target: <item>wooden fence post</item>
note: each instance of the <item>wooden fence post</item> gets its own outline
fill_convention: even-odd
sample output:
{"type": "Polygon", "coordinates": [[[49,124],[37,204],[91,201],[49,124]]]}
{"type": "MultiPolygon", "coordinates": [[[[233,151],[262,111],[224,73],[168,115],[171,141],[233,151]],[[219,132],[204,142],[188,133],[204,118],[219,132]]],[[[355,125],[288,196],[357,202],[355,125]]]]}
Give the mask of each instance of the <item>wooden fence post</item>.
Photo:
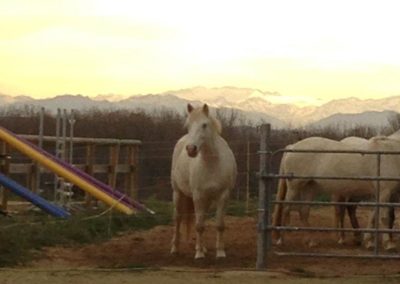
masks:
{"type": "Polygon", "coordinates": [[[108,185],[115,190],[116,185],[117,181],[117,168],[119,161],[120,144],[118,143],[119,144],[110,145],[109,159],[108,174],[108,185]]]}
{"type": "MultiPolygon", "coordinates": [[[[8,192],[5,188],[1,186],[1,207],[3,211],[7,211],[8,207],[8,192]]],[[[5,175],[9,175],[10,165],[10,159],[6,158],[1,161],[0,160],[1,166],[1,167],[0,171],[5,175]]],[[[4,142],[1,143],[1,148],[0,150],[2,155],[9,155],[10,153],[10,147],[4,142]]]]}
{"type": "Polygon", "coordinates": [[[136,199],[138,195],[137,180],[138,158],[138,146],[136,145],[128,145],[128,161],[129,171],[126,176],[126,192],[132,199],[136,199]]]}
{"type": "MultiPolygon", "coordinates": [[[[94,161],[96,145],[92,143],[88,143],[87,145],[86,143],[86,148],[85,167],[85,172],[90,175],[93,176],[94,170],[94,161]]],[[[85,193],[85,201],[86,207],[88,207],[89,208],[92,204],[93,199],[91,195],[86,192],[85,193]]]]}

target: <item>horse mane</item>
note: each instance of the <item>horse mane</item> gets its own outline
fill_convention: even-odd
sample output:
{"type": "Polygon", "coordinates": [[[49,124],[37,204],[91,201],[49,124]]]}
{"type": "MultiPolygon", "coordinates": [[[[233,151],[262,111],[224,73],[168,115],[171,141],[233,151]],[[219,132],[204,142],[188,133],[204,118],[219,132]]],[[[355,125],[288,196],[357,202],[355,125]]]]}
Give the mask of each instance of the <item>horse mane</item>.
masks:
{"type": "Polygon", "coordinates": [[[219,119],[218,121],[218,119],[214,117],[210,117],[211,120],[218,134],[221,134],[222,132],[222,125],[220,121],[219,119]]]}

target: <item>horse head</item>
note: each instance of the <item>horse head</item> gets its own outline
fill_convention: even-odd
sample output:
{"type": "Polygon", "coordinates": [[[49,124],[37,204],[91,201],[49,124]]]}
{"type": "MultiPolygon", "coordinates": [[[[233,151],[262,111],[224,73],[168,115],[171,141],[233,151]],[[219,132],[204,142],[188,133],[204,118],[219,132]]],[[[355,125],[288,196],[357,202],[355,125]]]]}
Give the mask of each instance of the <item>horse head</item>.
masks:
{"type": "Polygon", "coordinates": [[[220,134],[221,130],[221,126],[218,120],[217,120],[210,115],[209,107],[206,103],[201,107],[195,108],[189,103],[187,107],[188,115],[185,125],[188,131],[186,149],[188,156],[193,158],[197,156],[200,151],[206,146],[211,144],[215,137],[215,136],[220,134]]]}

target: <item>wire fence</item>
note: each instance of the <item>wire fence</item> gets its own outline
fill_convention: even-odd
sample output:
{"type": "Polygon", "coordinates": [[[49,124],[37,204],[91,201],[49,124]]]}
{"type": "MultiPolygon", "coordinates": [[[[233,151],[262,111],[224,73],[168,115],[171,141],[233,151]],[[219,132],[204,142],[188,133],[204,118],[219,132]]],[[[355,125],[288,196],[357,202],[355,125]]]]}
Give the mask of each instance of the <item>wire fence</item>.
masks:
{"type": "MultiPolygon", "coordinates": [[[[391,203],[387,197],[383,203],[381,199],[382,182],[386,181],[390,181],[389,189],[394,193],[400,181],[400,176],[383,176],[381,172],[382,168],[382,156],[395,156],[400,155],[400,151],[370,151],[348,150],[321,150],[299,149],[281,149],[274,151],[267,149],[270,132],[270,126],[265,124],[262,128],[259,153],[260,157],[259,188],[259,206],[257,264],[257,269],[263,269],[268,266],[267,259],[267,255],[273,253],[280,256],[339,257],[350,258],[400,258],[399,254],[385,254],[381,252],[379,245],[380,234],[393,234],[400,233],[400,231],[389,227],[385,229],[379,227],[379,223],[381,215],[380,208],[386,208],[390,207],[395,208],[400,207],[400,203],[391,203]],[[313,206],[361,206],[372,207],[374,211],[373,227],[364,228],[355,228],[305,227],[298,227],[290,226],[290,224],[276,225],[271,224],[272,210],[274,206],[281,206],[285,207],[290,205],[313,206]],[[363,155],[361,156],[372,155],[376,157],[375,172],[369,175],[360,176],[344,175],[346,176],[326,175],[298,175],[294,173],[276,173],[273,168],[272,163],[273,157],[280,153],[300,153],[304,155],[330,154],[363,155]],[[370,194],[376,198],[371,202],[331,202],[333,201],[320,202],[311,200],[307,201],[292,200],[276,201],[272,199],[272,195],[273,187],[277,180],[283,180],[283,182],[297,179],[309,180],[316,181],[320,180],[339,181],[367,181],[372,183],[374,190],[370,194]],[[349,232],[368,233],[374,235],[374,249],[373,253],[362,253],[356,254],[342,253],[332,253],[309,251],[305,252],[301,251],[277,251],[273,249],[271,232],[274,230],[279,231],[314,232],[349,232]]],[[[320,156],[313,156],[313,159],[320,161],[320,156]]],[[[306,164],[301,166],[306,167],[311,166],[306,164]]]]}

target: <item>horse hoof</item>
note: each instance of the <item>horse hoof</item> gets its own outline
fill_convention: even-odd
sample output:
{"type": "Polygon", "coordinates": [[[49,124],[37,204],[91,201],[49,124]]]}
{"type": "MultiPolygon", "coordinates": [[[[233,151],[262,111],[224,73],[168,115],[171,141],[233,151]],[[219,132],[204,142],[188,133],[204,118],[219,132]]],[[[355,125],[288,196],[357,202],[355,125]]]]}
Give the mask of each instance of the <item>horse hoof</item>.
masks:
{"type": "Polygon", "coordinates": [[[283,242],[282,238],[280,238],[276,241],[276,245],[278,246],[282,246],[283,244],[283,242]]]}
{"type": "Polygon", "coordinates": [[[205,257],[205,255],[203,251],[197,251],[195,255],[195,259],[197,260],[206,258],[205,257]]]}
{"type": "Polygon", "coordinates": [[[178,249],[174,246],[173,246],[170,251],[170,254],[173,255],[177,255],[178,253],[178,249]]]}
{"type": "Polygon", "coordinates": [[[337,243],[340,245],[344,245],[344,243],[345,243],[343,238],[340,238],[337,243]]]}
{"type": "Polygon", "coordinates": [[[389,252],[393,252],[397,250],[396,244],[394,242],[390,241],[389,241],[385,243],[384,248],[385,250],[389,252]]]}
{"type": "Polygon", "coordinates": [[[375,246],[373,242],[371,241],[367,241],[365,244],[365,248],[369,250],[375,249],[374,248],[375,246]]]}
{"type": "Polygon", "coordinates": [[[312,240],[308,242],[308,246],[309,248],[313,248],[317,246],[318,244],[316,241],[312,240]]]}
{"type": "Polygon", "coordinates": [[[216,258],[218,259],[225,258],[226,258],[226,254],[224,250],[217,250],[216,258]]]}

